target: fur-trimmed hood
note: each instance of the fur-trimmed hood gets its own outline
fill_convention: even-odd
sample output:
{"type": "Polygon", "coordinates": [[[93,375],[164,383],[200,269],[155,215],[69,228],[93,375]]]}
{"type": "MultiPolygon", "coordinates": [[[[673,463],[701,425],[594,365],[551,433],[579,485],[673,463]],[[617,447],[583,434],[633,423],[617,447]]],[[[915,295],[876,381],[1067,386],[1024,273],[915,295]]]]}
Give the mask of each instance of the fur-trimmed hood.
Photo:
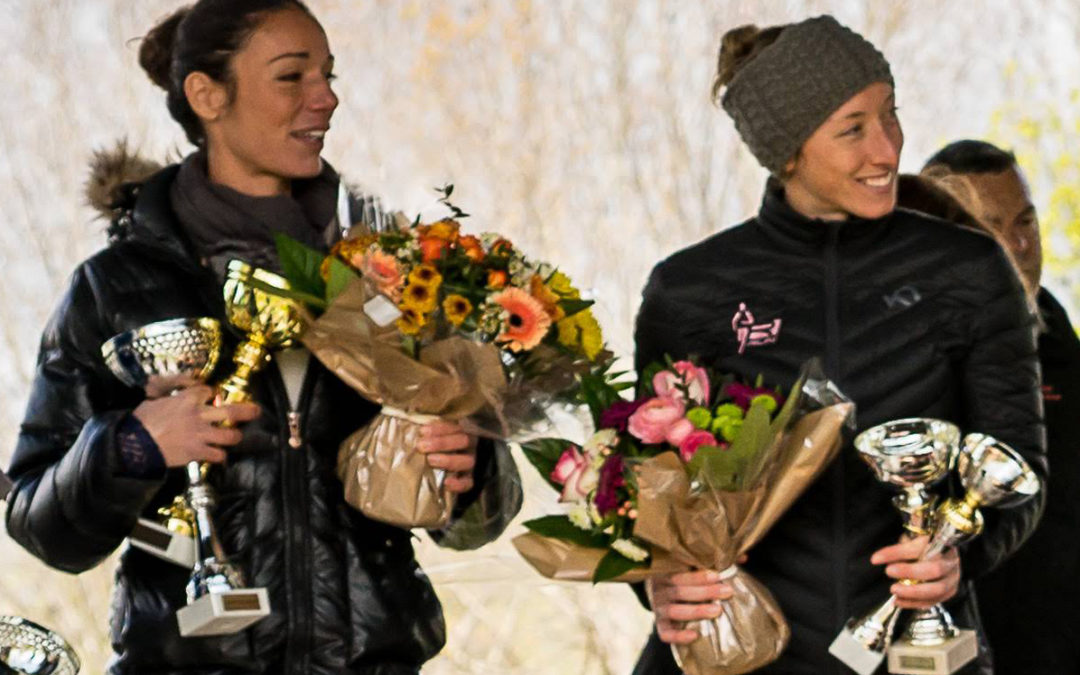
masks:
{"type": "Polygon", "coordinates": [[[113,218],[115,210],[130,202],[129,187],[143,182],[151,175],[162,169],[164,165],[142,157],[130,149],[128,143],[126,139],[117,142],[114,147],[94,151],[90,164],[90,171],[84,186],[86,201],[102,218],[113,218]]]}

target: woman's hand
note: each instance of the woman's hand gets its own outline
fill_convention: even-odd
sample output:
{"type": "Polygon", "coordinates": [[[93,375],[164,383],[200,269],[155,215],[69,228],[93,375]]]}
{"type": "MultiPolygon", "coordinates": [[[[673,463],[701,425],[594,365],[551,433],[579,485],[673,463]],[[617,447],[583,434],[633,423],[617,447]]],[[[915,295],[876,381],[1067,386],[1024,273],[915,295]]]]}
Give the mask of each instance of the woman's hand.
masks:
{"type": "Polygon", "coordinates": [[[253,403],[240,403],[216,407],[209,404],[215,391],[207,385],[198,385],[177,390],[174,395],[145,400],[132,412],[157,444],[167,467],[183,466],[192,461],[223,463],[227,455],[221,448],[237,445],[244,437],[239,429],[218,426],[226,421],[234,425],[256,419],[261,413],[259,406],[253,403]]]}
{"type": "Polygon", "coordinates": [[[722,613],[721,601],[732,597],[735,590],[727,583],[722,581],[719,573],[711,570],[701,570],[651,577],[646,580],[646,590],[655,615],[657,631],[661,640],[670,644],[689,644],[699,637],[698,632],[683,623],[716,618],[722,613]]]}
{"type": "Polygon", "coordinates": [[[415,450],[426,455],[430,467],[447,471],[444,484],[451,493],[465,493],[474,486],[473,472],[476,462],[476,448],[477,438],[466,433],[457,422],[438,421],[424,425],[420,431],[420,439],[415,450]]]}
{"type": "Polygon", "coordinates": [[[871,564],[886,565],[885,572],[889,577],[899,580],[910,580],[920,582],[915,584],[894,583],[890,589],[897,599],[897,606],[906,609],[926,609],[952,598],[957,592],[961,576],[961,566],[958,554],[954,548],[948,548],[939,556],[929,560],[917,561],[929,542],[925,535],[877,550],[871,557],[871,564]]]}

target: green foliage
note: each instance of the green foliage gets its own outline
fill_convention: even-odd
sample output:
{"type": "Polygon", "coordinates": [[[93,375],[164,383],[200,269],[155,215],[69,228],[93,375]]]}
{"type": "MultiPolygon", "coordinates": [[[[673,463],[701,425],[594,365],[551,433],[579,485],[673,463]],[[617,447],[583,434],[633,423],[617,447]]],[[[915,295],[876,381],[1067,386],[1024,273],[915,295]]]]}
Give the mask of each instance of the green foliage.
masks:
{"type": "Polygon", "coordinates": [[[688,471],[694,479],[714,489],[730,491],[747,489],[752,486],[757,473],[756,461],[772,436],[772,426],[769,413],[765,405],[757,404],[750,407],[734,440],[727,449],[714,446],[703,446],[697,450],[688,465],[688,471]]]}
{"type": "Polygon", "coordinates": [[[593,582],[596,583],[613,579],[634,569],[647,567],[649,563],[633,561],[614,550],[609,550],[607,554],[601,559],[596,568],[593,577],[593,582]]]}
{"type": "Polygon", "coordinates": [[[360,276],[353,269],[337,258],[329,258],[329,278],[326,283],[326,297],[327,303],[333,302],[345,289],[349,283],[360,278],[360,276]]]}
{"type": "Polygon", "coordinates": [[[543,536],[566,541],[575,545],[591,548],[607,549],[608,543],[606,538],[581,529],[572,524],[567,516],[557,515],[550,515],[526,521],[522,524],[529,530],[543,536]]]}
{"type": "Polygon", "coordinates": [[[321,276],[320,269],[325,255],[283,234],[275,233],[274,238],[283,274],[295,291],[320,298],[326,298],[326,285],[321,276]]]}

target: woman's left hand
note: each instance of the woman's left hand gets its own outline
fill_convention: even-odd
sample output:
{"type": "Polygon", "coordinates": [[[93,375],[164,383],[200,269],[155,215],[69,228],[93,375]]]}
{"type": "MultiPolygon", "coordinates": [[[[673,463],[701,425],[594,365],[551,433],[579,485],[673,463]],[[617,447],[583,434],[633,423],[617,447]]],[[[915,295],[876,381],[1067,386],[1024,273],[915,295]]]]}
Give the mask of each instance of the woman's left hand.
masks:
{"type": "Polygon", "coordinates": [[[961,578],[961,563],[955,548],[948,548],[938,557],[923,561],[918,560],[929,542],[925,535],[877,550],[871,557],[871,564],[885,565],[885,575],[898,580],[890,589],[897,599],[897,606],[906,609],[925,609],[948,600],[956,594],[961,578]],[[899,581],[904,579],[920,582],[913,584],[904,584],[899,581]]]}
{"type": "Polygon", "coordinates": [[[428,464],[433,468],[447,471],[444,485],[451,493],[464,493],[472,488],[474,483],[473,472],[476,462],[476,448],[477,438],[466,433],[457,422],[439,421],[425,424],[420,431],[420,439],[416,447],[417,451],[426,455],[428,464]]]}

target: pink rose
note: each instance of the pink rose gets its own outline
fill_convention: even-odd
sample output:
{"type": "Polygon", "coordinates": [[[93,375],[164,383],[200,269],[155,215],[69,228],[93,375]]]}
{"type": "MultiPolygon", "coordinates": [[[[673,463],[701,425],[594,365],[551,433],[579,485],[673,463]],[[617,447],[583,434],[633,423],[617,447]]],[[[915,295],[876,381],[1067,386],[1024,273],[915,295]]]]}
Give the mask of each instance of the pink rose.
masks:
{"type": "Polygon", "coordinates": [[[684,416],[685,407],[682,401],[676,398],[658,397],[647,401],[630,416],[628,423],[628,429],[631,434],[645,443],[650,444],[662,443],[666,438],[668,430],[684,416]]]}
{"type": "Polygon", "coordinates": [[[715,446],[719,445],[713,434],[707,431],[701,430],[696,430],[687,435],[679,445],[679,450],[680,456],[684,462],[689,462],[701,446],[715,446]]]}
{"type": "Polygon", "coordinates": [[[590,491],[596,487],[598,476],[597,470],[591,467],[592,463],[587,456],[582,454],[576,446],[569,446],[561,454],[550,476],[552,481],[563,486],[563,490],[560,498],[561,502],[580,501],[586,497],[590,491]]]}
{"type": "Polygon", "coordinates": [[[362,274],[373,282],[381,293],[385,294],[396,302],[400,300],[401,289],[404,279],[404,273],[398,261],[392,254],[376,249],[364,255],[359,266],[362,274]]]}
{"type": "Polygon", "coordinates": [[[666,436],[666,441],[673,446],[679,447],[686,437],[692,433],[697,428],[688,419],[684,418],[674,423],[668,430],[666,436]]]}
{"type": "Polygon", "coordinates": [[[708,406],[710,398],[710,383],[705,369],[695,366],[692,362],[683,360],[673,363],[673,370],[664,370],[657,373],[653,379],[653,387],[657,396],[666,397],[676,397],[685,402],[685,397],[682,387],[685,386],[689,393],[690,399],[700,405],[708,406]]]}

